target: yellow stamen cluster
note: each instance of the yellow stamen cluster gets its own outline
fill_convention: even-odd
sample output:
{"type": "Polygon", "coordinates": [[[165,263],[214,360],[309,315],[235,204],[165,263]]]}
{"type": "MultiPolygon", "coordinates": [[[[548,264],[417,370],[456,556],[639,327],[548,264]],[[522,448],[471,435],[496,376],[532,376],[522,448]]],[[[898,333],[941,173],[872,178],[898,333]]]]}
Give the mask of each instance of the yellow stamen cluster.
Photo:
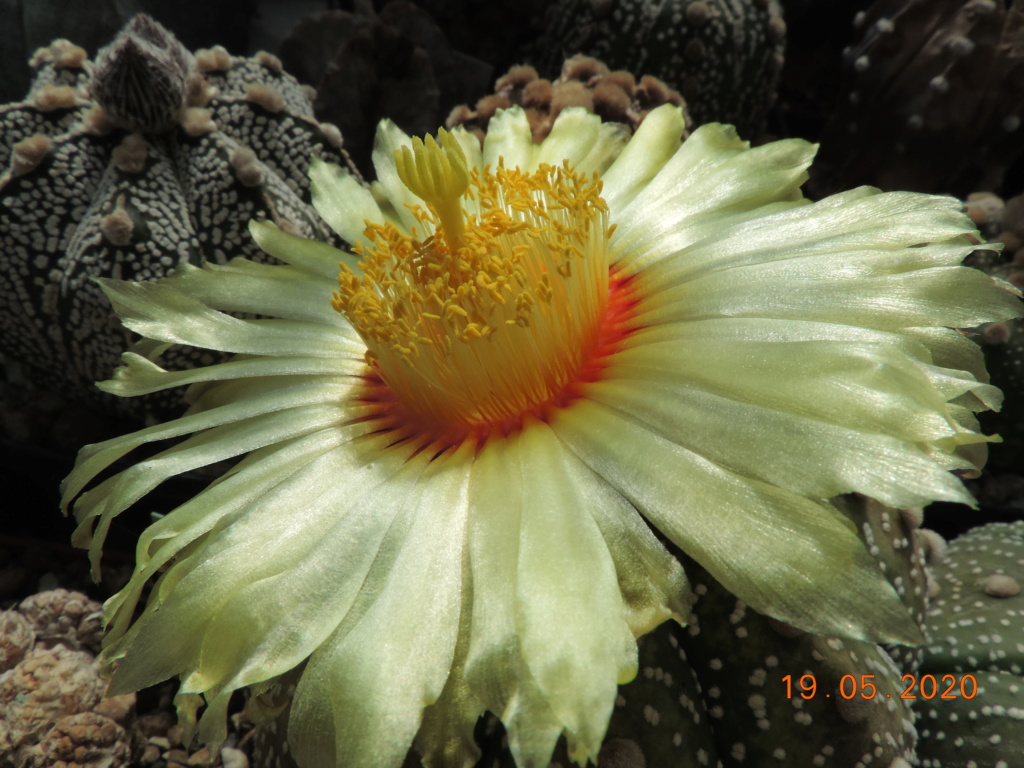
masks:
{"type": "Polygon", "coordinates": [[[405,185],[428,204],[411,210],[428,237],[402,234],[393,224],[367,225],[368,246],[359,248],[361,275],[343,267],[332,305],[349,320],[368,345],[368,359],[401,402],[414,411],[445,425],[484,426],[504,423],[552,399],[572,380],[594,347],[608,300],[607,210],[596,178],[589,180],[567,167],[543,166],[531,174],[517,169],[470,170],[454,138],[441,132],[440,145],[431,138],[395,153],[399,175],[405,185]]]}

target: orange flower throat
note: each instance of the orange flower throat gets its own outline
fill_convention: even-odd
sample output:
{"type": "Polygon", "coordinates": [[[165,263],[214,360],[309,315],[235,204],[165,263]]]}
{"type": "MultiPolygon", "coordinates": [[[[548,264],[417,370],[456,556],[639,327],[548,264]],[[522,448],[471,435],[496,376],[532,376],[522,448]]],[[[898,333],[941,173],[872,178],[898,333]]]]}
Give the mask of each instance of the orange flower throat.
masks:
{"type": "Polygon", "coordinates": [[[610,298],[608,207],[600,196],[601,182],[574,172],[566,163],[560,168],[544,165],[531,174],[517,169],[470,170],[455,138],[442,130],[439,145],[430,137],[394,154],[401,180],[429,206],[410,208],[427,237],[403,234],[392,224],[366,226],[367,247],[357,247],[362,272],[357,274],[343,266],[331,305],[345,315],[367,344],[367,362],[396,400],[420,424],[445,433],[507,431],[518,426],[529,413],[544,419],[547,409],[573,399],[581,377],[593,377],[601,367],[592,357],[608,354],[610,337],[623,338],[630,303],[622,281],[613,280],[610,298]]]}

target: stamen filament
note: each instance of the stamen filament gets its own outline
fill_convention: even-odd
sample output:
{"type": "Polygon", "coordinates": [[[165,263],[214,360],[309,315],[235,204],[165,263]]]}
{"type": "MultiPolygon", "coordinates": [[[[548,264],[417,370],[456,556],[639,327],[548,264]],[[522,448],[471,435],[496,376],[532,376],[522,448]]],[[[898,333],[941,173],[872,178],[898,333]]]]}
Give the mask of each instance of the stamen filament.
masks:
{"type": "Polygon", "coordinates": [[[439,144],[431,138],[395,153],[402,182],[429,204],[429,210],[413,206],[414,217],[428,235],[423,241],[401,233],[391,224],[368,226],[360,276],[343,267],[332,305],[346,316],[368,345],[367,360],[400,402],[411,411],[445,428],[474,428],[505,424],[558,398],[571,385],[596,345],[608,305],[607,207],[600,195],[600,180],[586,178],[567,167],[543,166],[531,174],[515,169],[469,170],[460,146],[450,134],[441,133],[439,144]]]}

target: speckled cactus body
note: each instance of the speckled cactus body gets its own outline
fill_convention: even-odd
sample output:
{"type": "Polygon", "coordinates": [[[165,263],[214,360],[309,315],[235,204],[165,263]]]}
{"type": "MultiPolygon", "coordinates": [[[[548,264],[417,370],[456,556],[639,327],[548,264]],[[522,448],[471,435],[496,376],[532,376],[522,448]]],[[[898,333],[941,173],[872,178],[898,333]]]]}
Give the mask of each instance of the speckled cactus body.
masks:
{"type": "Polygon", "coordinates": [[[681,92],[696,123],[716,121],[735,124],[742,136],[754,138],[761,132],[767,111],[775,97],[775,89],[783,61],[785,26],[777,0],[673,0],[665,3],[648,0],[562,0],[552,5],[547,18],[546,31],[537,44],[532,61],[544,75],[556,76],[565,54],[582,53],[600,58],[611,68],[651,74],[681,92]]]}
{"type": "MultiPolygon", "coordinates": [[[[265,259],[246,232],[250,218],[268,218],[296,234],[330,241],[334,237],[309,204],[307,171],[311,154],[344,164],[339,131],[314,119],[309,95],[268,53],[244,60],[217,48],[191,55],[170,33],[146,17],[139,17],[91,63],[81,48],[59,40],[33,57],[37,75],[26,101],[0,108],[0,253],[7,268],[0,277],[0,349],[36,367],[43,379],[70,396],[111,404],[91,387],[94,381],[108,377],[127,341],[92,278],[152,279],[167,274],[182,262],[225,261],[236,256],[265,259]]],[[[173,353],[164,361],[175,366],[173,353]]]]}
{"type": "Polygon", "coordinates": [[[1019,765],[1024,748],[1024,544],[1024,520],[1012,524],[994,523],[975,529],[950,543],[941,562],[932,568],[938,590],[926,617],[930,641],[920,673],[934,675],[939,681],[940,695],[954,682],[953,699],[939,697],[923,698],[921,689],[915,702],[921,735],[919,754],[923,768],[968,768],[972,766],[1000,766],[1004,768],[1019,765]],[[964,679],[971,674],[977,683],[976,694],[972,696],[973,683],[964,679]],[[965,697],[959,686],[965,681],[965,697]]]}

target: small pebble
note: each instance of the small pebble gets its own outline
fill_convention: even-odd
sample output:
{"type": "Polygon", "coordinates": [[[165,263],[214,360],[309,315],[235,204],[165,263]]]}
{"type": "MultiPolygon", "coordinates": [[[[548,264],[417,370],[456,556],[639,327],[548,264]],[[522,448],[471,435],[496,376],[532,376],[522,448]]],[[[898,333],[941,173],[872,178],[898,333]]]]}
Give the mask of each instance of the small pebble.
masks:
{"type": "Polygon", "coordinates": [[[151,765],[155,763],[160,759],[161,753],[160,748],[152,744],[148,744],[140,758],[140,763],[143,765],[151,765]]]}
{"type": "Polygon", "coordinates": [[[168,762],[170,764],[175,762],[184,765],[188,763],[189,759],[189,755],[186,751],[179,749],[171,749],[163,756],[168,762]]]}

